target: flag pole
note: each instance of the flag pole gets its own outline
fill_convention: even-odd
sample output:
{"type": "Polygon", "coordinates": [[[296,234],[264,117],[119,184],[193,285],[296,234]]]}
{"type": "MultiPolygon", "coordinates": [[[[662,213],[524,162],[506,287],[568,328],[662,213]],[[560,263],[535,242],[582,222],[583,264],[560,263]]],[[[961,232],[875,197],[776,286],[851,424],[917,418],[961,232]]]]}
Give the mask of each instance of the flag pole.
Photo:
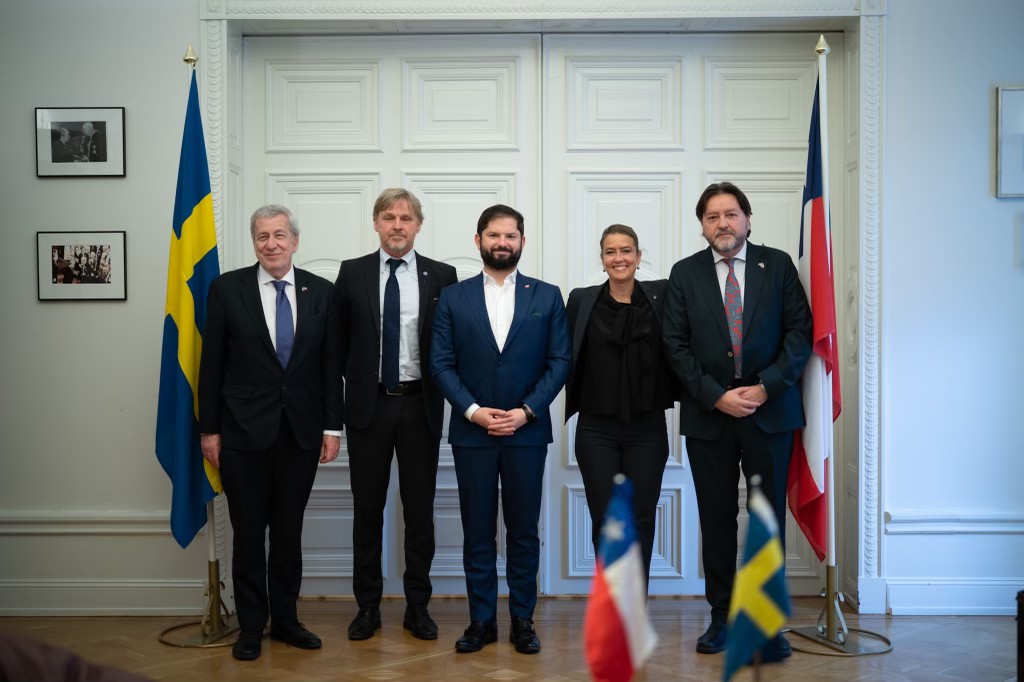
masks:
{"type": "MultiPolygon", "coordinates": [[[[825,430],[826,452],[825,464],[826,526],[826,637],[832,641],[840,641],[838,631],[840,622],[845,635],[847,628],[840,609],[835,543],[834,449],[834,428],[829,428],[825,430]]],[[[831,235],[828,150],[827,67],[827,58],[830,48],[822,33],[815,48],[818,55],[819,119],[819,133],[821,144],[821,166],[824,214],[826,233],[831,235]]],[[[825,396],[831,396],[833,376],[829,372],[826,376],[825,396]]],[[[832,249],[828,248],[827,258],[832,259],[832,249]]],[[[833,263],[829,263],[829,271],[834,273],[833,263]]],[[[832,370],[839,371],[839,367],[832,370]]]]}
{"type": "MultiPolygon", "coordinates": [[[[804,649],[794,645],[794,649],[806,653],[843,656],[859,656],[886,653],[892,650],[891,641],[879,633],[848,627],[841,611],[842,596],[838,587],[838,574],[836,553],[834,464],[835,454],[834,420],[824,429],[825,453],[825,506],[826,510],[825,561],[825,603],[815,626],[793,628],[791,632],[828,648],[828,650],[804,649]],[[851,633],[857,633],[867,638],[851,637],[851,633]]],[[[834,274],[832,258],[829,189],[827,90],[827,57],[831,49],[822,33],[815,47],[818,61],[818,80],[819,134],[821,159],[822,197],[826,233],[829,237],[826,257],[830,260],[828,271],[834,274]]],[[[831,397],[833,388],[833,375],[827,372],[822,395],[831,397]]],[[[840,371],[835,366],[833,372],[840,371]]]]}
{"type": "MultiPolygon", "coordinates": [[[[206,527],[208,558],[208,568],[207,585],[204,592],[207,598],[205,609],[201,621],[191,622],[170,627],[161,632],[159,639],[161,643],[171,646],[191,648],[205,648],[229,646],[233,642],[223,641],[225,637],[239,629],[236,616],[230,612],[221,595],[220,565],[216,550],[216,525],[215,497],[206,503],[207,522],[206,527]],[[172,633],[184,636],[172,638],[167,636],[172,633]],[[199,625],[198,632],[191,630],[199,625]]],[[[194,71],[198,60],[193,47],[189,44],[182,60],[194,71]]]]}

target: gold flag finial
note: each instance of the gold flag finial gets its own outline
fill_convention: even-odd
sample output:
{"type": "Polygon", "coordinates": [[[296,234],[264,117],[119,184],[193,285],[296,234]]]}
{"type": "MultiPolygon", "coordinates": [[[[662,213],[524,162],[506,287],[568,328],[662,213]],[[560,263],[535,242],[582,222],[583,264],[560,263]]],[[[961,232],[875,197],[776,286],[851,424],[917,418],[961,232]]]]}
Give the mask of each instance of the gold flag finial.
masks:
{"type": "Polygon", "coordinates": [[[816,52],[820,55],[828,55],[830,52],[830,48],[823,34],[821,34],[815,48],[816,52]]]}
{"type": "Polygon", "coordinates": [[[198,60],[198,58],[191,44],[189,44],[187,48],[186,52],[183,58],[183,61],[192,66],[193,70],[198,60]]]}

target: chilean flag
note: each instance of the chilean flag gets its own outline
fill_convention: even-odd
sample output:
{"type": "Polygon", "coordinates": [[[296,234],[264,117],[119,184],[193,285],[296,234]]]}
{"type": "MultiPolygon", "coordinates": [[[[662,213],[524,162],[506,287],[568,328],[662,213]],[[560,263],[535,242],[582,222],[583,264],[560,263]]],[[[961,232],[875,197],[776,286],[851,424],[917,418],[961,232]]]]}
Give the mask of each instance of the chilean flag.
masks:
{"type": "Polygon", "coordinates": [[[819,91],[816,84],[810,128],[808,156],[800,234],[799,274],[813,312],[813,351],[802,378],[802,389],[807,426],[795,434],[788,479],[789,506],[797,522],[821,561],[826,557],[826,530],[828,502],[825,487],[825,460],[833,455],[831,427],[841,411],[840,377],[834,369],[839,368],[834,293],[834,279],[830,224],[825,205],[823,174],[823,158],[820,131],[819,91]]]}
{"type": "Polygon", "coordinates": [[[628,682],[652,653],[657,643],[657,637],[649,621],[646,608],[646,577],[633,518],[632,485],[622,474],[617,474],[611,500],[605,513],[595,575],[584,619],[584,646],[587,662],[595,682],[628,682]]]}

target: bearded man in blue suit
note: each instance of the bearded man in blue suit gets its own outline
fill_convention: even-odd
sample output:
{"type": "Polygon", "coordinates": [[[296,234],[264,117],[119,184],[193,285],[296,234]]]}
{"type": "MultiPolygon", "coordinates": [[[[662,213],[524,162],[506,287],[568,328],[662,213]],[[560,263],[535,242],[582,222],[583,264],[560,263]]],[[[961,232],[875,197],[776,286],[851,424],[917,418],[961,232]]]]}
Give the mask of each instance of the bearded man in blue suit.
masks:
{"type": "Polygon", "coordinates": [[[507,544],[507,576],[511,622],[510,640],[518,653],[537,654],[542,646],[531,621],[536,603],[539,560],[538,524],[547,445],[553,441],[549,407],[567,379],[571,364],[571,348],[563,299],[557,287],[519,273],[517,267],[525,242],[523,216],[515,209],[499,204],[486,209],[479,218],[475,240],[483,261],[483,273],[442,290],[433,325],[431,373],[442,394],[453,405],[448,437],[453,449],[464,535],[464,559],[471,623],[455,646],[459,653],[475,652],[497,639],[496,610],[497,606],[496,531],[499,478],[507,544]]]}

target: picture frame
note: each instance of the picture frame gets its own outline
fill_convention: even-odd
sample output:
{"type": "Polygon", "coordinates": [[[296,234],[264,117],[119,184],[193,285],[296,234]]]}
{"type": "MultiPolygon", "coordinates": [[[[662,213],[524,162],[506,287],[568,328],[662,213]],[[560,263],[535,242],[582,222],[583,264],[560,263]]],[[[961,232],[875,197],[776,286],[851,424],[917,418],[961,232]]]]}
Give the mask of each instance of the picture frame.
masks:
{"type": "Polygon", "coordinates": [[[997,86],[997,164],[996,197],[1024,197],[1024,85],[1019,86],[997,86]]]}
{"type": "Polygon", "coordinates": [[[39,301],[100,300],[126,301],[126,231],[38,231],[37,236],[37,255],[38,297],[39,301]]]}
{"type": "Polygon", "coordinates": [[[35,108],[36,144],[36,176],[42,178],[95,177],[126,177],[125,150],[125,107],[106,107],[92,108],[68,107],[64,108],[35,108]]]}

